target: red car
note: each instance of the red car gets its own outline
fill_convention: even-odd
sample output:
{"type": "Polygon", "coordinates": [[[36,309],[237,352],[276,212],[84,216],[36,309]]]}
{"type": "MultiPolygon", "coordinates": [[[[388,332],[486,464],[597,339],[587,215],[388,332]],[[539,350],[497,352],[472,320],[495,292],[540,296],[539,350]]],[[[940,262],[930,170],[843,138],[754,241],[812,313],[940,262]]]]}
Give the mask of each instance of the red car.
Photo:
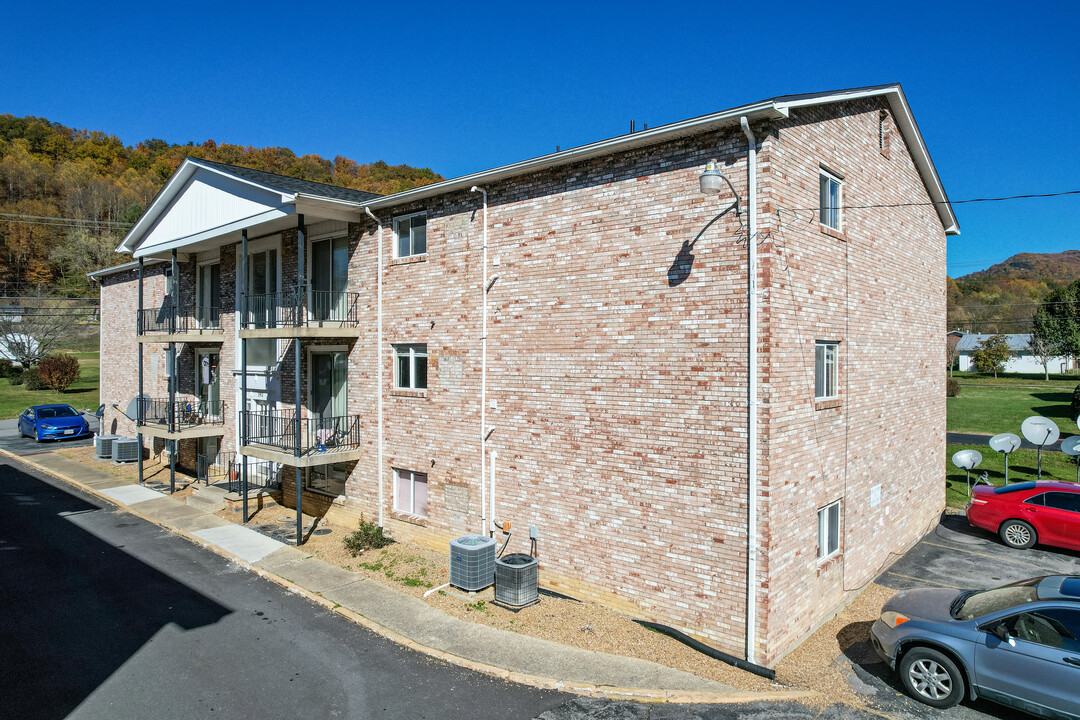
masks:
{"type": "Polygon", "coordinates": [[[1037,543],[1080,551],[1080,485],[1068,482],[1039,481],[1019,483],[998,487],[978,485],[974,488],[971,500],[967,508],[967,517],[971,525],[997,533],[1006,545],[1019,549],[1026,549],[1037,543]]]}

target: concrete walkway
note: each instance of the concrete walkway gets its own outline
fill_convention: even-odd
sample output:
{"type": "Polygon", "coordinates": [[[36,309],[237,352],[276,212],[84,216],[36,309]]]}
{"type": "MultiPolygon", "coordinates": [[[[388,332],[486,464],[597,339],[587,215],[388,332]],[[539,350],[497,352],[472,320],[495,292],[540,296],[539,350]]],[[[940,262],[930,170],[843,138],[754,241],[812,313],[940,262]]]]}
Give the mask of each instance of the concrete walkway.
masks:
{"type": "MultiPolygon", "coordinates": [[[[328,608],[407,646],[451,662],[519,682],[600,697],[676,702],[720,702],[798,699],[811,693],[778,691],[766,693],[747,692],[645,660],[594,652],[472,623],[449,616],[414,597],[360,575],[326,563],[254,531],[209,514],[163,494],[118,478],[103,468],[93,467],[51,452],[17,459],[247,566],[254,571],[328,608]]],[[[15,456],[0,449],[0,455],[15,456]]]]}

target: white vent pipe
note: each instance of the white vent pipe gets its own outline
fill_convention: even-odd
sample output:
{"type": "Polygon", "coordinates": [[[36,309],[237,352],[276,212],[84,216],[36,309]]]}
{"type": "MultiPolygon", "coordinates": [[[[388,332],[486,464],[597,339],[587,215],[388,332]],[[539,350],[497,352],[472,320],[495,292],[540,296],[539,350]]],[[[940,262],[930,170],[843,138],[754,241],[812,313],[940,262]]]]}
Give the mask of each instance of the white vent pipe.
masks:
{"type": "Polygon", "coordinates": [[[383,393],[381,368],[382,356],[383,321],[382,316],[382,282],[383,268],[382,253],[383,249],[382,230],[382,224],[366,205],[364,211],[377,223],[377,325],[375,378],[376,382],[377,412],[377,465],[376,474],[378,489],[378,527],[383,527],[384,500],[383,457],[383,393]]]}
{"type": "Polygon", "coordinates": [[[741,116],[740,125],[748,141],[748,231],[748,409],[747,565],[746,650],[746,661],[755,663],[756,627],[757,524],[756,509],[757,479],[757,290],[756,277],[757,209],[756,164],[756,139],[750,127],[746,116],[741,116]]]}
{"type": "Polygon", "coordinates": [[[492,537],[496,528],[495,511],[495,505],[496,469],[497,451],[492,451],[490,463],[490,506],[491,528],[492,537]]]}
{"type": "MultiPolygon", "coordinates": [[[[484,474],[486,462],[486,443],[487,437],[486,414],[487,405],[486,394],[487,348],[487,295],[490,289],[487,276],[488,214],[488,197],[486,189],[473,185],[470,192],[481,192],[483,197],[482,234],[482,280],[481,284],[482,304],[480,407],[480,450],[481,508],[481,525],[484,533],[488,532],[488,522],[494,522],[494,514],[486,520],[484,516],[484,474]]],[[[494,509],[494,478],[491,489],[491,508],[494,509]]]]}

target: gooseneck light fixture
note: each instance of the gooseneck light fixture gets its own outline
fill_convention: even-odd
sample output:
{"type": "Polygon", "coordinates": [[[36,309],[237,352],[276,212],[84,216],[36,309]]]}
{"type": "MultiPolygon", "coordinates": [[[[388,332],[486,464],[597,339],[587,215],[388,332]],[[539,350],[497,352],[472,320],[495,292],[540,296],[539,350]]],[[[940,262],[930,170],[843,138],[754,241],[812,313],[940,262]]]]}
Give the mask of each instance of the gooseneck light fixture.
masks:
{"type": "Polygon", "coordinates": [[[741,200],[733,184],[719,169],[719,162],[714,159],[709,161],[699,179],[700,190],[703,194],[710,195],[718,195],[723,191],[726,184],[735,198],[734,204],[737,215],[741,214],[741,200]]]}

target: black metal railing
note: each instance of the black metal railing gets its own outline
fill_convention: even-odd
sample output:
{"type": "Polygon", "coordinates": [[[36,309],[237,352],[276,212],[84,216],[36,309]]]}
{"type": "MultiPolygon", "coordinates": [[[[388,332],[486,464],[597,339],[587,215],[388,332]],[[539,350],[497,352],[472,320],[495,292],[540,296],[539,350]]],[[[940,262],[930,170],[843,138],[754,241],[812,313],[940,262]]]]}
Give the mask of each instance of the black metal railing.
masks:
{"type": "Polygon", "coordinates": [[[241,412],[247,444],[268,446],[293,455],[297,453],[297,431],[299,426],[299,452],[302,456],[317,453],[332,453],[359,447],[361,443],[360,416],[310,417],[297,418],[292,410],[269,412],[241,412]]]}
{"type": "MultiPolygon", "coordinates": [[[[273,462],[253,459],[249,457],[247,461],[248,473],[248,486],[249,492],[252,488],[273,490],[281,488],[281,465],[273,462]]],[[[229,492],[240,492],[242,484],[243,472],[243,457],[238,457],[231,463],[229,475],[229,492]]]]}
{"type": "Polygon", "coordinates": [[[204,425],[224,425],[224,402],[218,401],[214,402],[192,398],[180,399],[172,401],[166,398],[143,398],[141,412],[143,424],[150,425],[154,424],[174,426],[178,431],[204,425]]]}
{"type": "Polygon", "coordinates": [[[230,471],[235,460],[235,452],[224,452],[220,451],[213,458],[201,453],[196,455],[197,481],[206,484],[216,484],[229,480],[230,471]]]}
{"type": "Polygon", "coordinates": [[[358,310],[360,294],[355,292],[309,291],[303,285],[282,292],[259,294],[246,294],[243,300],[245,309],[242,326],[247,329],[255,329],[308,326],[314,323],[337,324],[342,327],[356,327],[359,322],[358,310]]]}
{"type": "Polygon", "coordinates": [[[159,333],[187,333],[203,330],[216,330],[221,329],[220,318],[222,310],[218,307],[209,306],[181,307],[175,313],[172,305],[164,305],[155,309],[143,309],[138,316],[138,330],[140,334],[159,333]]]}

